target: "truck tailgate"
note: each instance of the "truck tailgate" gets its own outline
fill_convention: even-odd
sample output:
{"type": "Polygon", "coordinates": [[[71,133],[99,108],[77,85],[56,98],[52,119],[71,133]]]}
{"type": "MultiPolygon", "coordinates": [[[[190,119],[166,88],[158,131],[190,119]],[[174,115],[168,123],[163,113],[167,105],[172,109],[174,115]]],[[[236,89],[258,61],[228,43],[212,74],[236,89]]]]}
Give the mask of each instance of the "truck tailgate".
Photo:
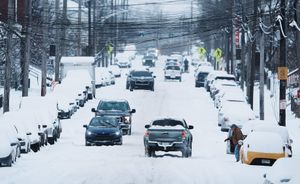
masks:
{"type": "Polygon", "coordinates": [[[156,130],[149,129],[149,141],[160,142],[182,142],[182,132],[184,131],[183,129],[181,130],[175,129],[177,130],[165,129],[154,129],[156,130]]]}

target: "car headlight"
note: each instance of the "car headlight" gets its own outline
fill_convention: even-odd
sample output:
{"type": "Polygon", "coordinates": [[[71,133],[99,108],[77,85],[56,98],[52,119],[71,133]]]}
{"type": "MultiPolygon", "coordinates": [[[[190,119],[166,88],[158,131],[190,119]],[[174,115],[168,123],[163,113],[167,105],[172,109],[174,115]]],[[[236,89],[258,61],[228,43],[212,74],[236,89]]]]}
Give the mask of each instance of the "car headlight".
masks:
{"type": "Polygon", "coordinates": [[[123,117],[125,118],[125,122],[129,123],[130,121],[130,117],[128,116],[123,117]]]}
{"type": "Polygon", "coordinates": [[[115,132],[115,135],[119,136],[121,133],[122,132],[119,131],[115,132]]]}
{"type": "Polygon", "coordinates": [[[86,133],[87,135],[91,135],[94,134],[90,131],[87,131],[86,133]]]}

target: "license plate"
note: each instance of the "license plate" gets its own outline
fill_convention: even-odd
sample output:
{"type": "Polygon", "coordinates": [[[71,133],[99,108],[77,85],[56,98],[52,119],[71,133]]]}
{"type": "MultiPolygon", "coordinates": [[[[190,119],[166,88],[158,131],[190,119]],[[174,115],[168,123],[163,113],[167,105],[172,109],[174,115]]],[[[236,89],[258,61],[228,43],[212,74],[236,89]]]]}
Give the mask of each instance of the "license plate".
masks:
{"type": "Polygon", "coordinates": [[[166,142],[162,142],[161,144],[162,146],[166,146],[170,145],[170,144],[166,142]]]}
{"type": "Polygon", "coordinates": [[[270,164],[270,160],[266,159],[262,159],[261,162],[263,164],[270,164]]]}

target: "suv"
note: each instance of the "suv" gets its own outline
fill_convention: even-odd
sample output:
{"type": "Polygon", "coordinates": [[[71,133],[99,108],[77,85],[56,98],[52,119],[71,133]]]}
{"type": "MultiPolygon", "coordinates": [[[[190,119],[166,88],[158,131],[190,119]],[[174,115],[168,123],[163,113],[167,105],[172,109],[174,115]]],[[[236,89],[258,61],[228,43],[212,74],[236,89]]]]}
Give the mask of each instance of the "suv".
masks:
{"type": "Polygon", "coordinates": [[[172,79],[179,80],[181,82],[182,77],[181,76],[181,68],[179,66],[175,65],[167,65],[164,70],[164,73],[165,79],[172,79]]]}
{"type": "Polygon", "coordinates": [[[93,108],[92,107],[92,112],[95,112],[95,116],[115,116],[120,118],[122,124],[121,125],[123,134],[131,135],[132,123],[132,114],[136,112],[136,110],[135,109],[131,109],[127,100],[100,100],[100,101],[98,104],[97,109],[93,108]]]}
{"type": "Polygon", "coordinates": [[[153,55],[145,55],[143,59],[143,63],[142,61],[143,66],[155,67],[155,56],[153,55]]]}
{"type": "Polygon", "coordinates": [[[126,84],[126,89],[130,89],[130,91],[133,91],[133,89],[138,88],[144,88],[149,89],[153,91],[154,91],[154,80],[155,76],[152,75],[152,72],[145,70],[133,70],[128,74],[126,84]]]}

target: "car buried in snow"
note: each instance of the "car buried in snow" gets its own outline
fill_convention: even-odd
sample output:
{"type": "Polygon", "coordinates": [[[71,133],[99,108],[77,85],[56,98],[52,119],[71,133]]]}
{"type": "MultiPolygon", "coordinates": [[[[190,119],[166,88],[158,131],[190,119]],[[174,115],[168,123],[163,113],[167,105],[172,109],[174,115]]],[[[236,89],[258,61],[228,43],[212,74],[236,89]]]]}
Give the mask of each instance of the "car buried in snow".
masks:
{"type": "Polygon", "coordinates": [[[252,165],[263,165],[272,166],[277,159],[281,158],[286,157],[286,152],[285,145],[281,137],[281,136],[276,133],[270,132],[261,132],[253,131],[247,136],[243,142],[243,144],[240,149],[240,159],[242,163],[252,165]]]}
{"type": "Polygon", "coordinates": [[[86,146],[97,145],[121,145],[123,144],[121,124],[118,120],[120,119],[112,116],[95,116],[97,117],[93,117],[88,125],[83,125],[84,128],[86,128],[85,139],[85,144],[86,146]]]}
{"type": "Polygon", "coordinates": [[[179,151],[182,153],[182,157],[192,157],[192,145],[193,137],[189,129],[193,129],[193,126],[191,125],[188,126],[184,119],[164,118],[160,118],[162,119],[157,119],[153,121],[149,124],[145,125],[146,131],[144,137],[145,155],[149,157],[155,156],[155,151],[163,151],[167,152],[172,151],[179,151]]]}
{"type": "Polygon", "coordinates": [[[95,114],[95,116],[112,116],[118,118],[120,118],[120,122],[122,130],[122,133],[126,135],[131,135],[132,129],[132,114],[136,112],[136,110],[135,109],[131,109],[127,100],[116,100],[102,99],[98,104],[97,109],[93,108],[92,107],[92,112],[96,113],[95,114]]]}

